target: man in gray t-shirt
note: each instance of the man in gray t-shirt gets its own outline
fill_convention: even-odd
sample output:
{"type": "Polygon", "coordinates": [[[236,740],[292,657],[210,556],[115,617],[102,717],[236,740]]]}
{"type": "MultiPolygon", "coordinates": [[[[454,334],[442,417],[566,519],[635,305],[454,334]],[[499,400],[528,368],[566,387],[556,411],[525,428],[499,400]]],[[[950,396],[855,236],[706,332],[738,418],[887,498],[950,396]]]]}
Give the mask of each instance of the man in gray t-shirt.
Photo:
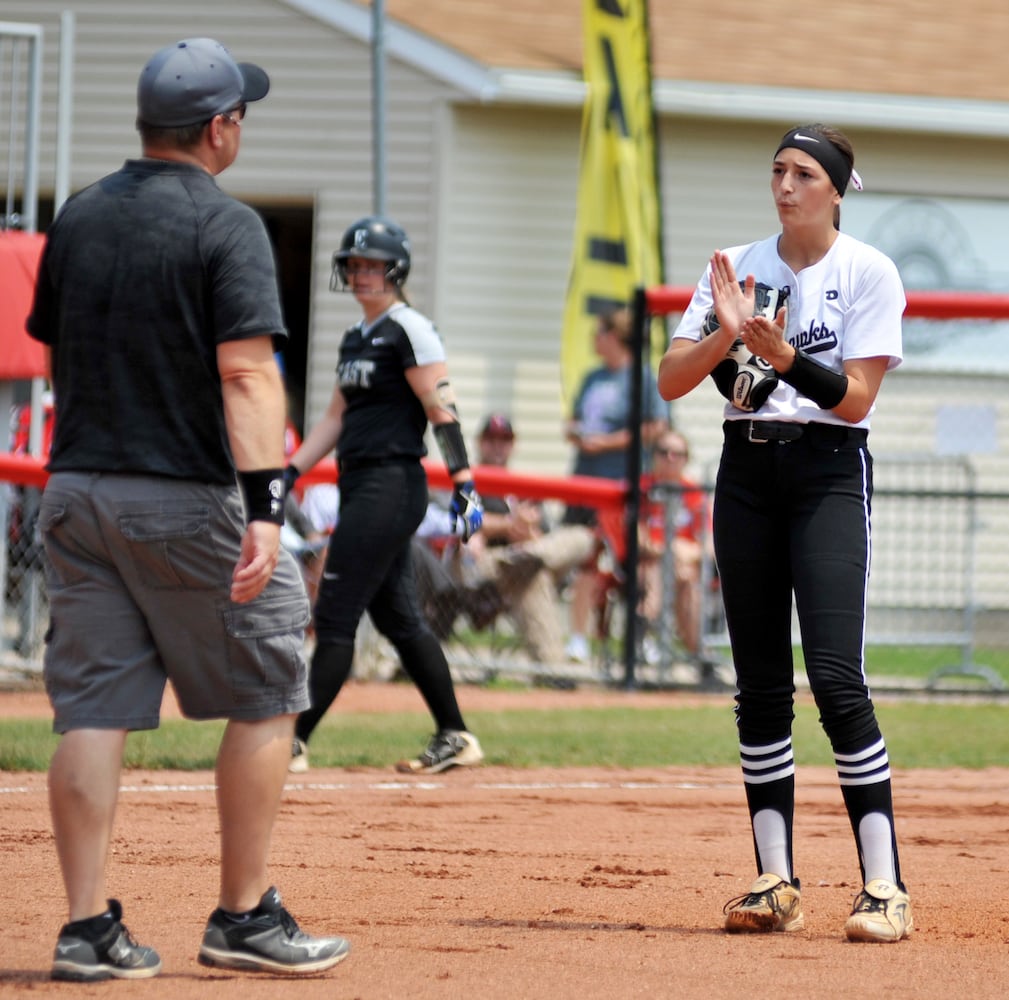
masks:
{"type": "MultiPolygon", "coordinates": [[[[310,610],[297,567],[281,546],[285,393],[274,355],[274,339],[285,336],[270,243],[259,216],[218,189],[214,178],[236,159],[247,104],[265,98],[270,82],[258,65],[236,64],[218,41],[196,37],[162,49],[143,67],[136,96],[143,155],[67,201],[48,232],[28,331],[49,348],[55,403],[55,434],[39,519],[47,554],[51,618],[44,669],[60,742],[50,766],[49,785],[54,832],[70,913],[58,937],[52,978],[80,981],[155,976],[162,966],[156,950],[136,943],[123,924],[121,904],[105,897],[105,872],[127,731],[156,728],[167,679],[187,718],[228,720],[216,764],[221,858],[219,897],[198,951],[201,964],[312,975],[344,959],[350,947],[341,937],[312,938],[299,930],[266,876],[270,837],[287,771],[295,716],[309,705],[302,641],[310,610]]],[[[151,918],[171,919],[160,899],[151,918]]]]}
{"type": "MultiPolygon", "coordinates": [[[[573,473],[620,480],[627,476],[628,456],[633,438],[631,404],[631,382],[633,358],[630,309],[623,308],[601,315],[595,333],[595,348],[603,364],[586,375],[579,389],[566,430],[566,438],[576,449],[573,473]]],[[[597,587],[597,575],[593,566],[579,569],[572,582],[571,629],[566,651],[568,659],[587,663],[589,656],[588,628],[597,587]]],[[[669,425],[669,407],[658,393],[654,377],[644,380],[640,431],[643,449],[649,449],[653,440],[669,425]]],[[[590,507],[568,506],[563,519],[568,524],[597,525],[597,512],[590,507]]],[[[647,453],[642,454],[643,461],[647,464],[647,453]]]]}

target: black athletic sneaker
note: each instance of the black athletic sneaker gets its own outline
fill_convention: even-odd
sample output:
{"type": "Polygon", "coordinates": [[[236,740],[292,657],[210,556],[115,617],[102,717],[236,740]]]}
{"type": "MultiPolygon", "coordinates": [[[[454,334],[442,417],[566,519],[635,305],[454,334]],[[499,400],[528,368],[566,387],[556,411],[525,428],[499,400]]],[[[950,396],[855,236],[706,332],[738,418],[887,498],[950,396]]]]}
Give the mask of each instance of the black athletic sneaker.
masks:
{"type": "Polygon", "coordinates": [[[297,738],[293,738],[292,745],[291,758],[288,769],[289,773],[304,773],[308,771],[309,767],[307,743],[297,738]]]}
{"type": "Polygon", "coordinates": [[[51,979],[84,982],[106,980],[112,978],[135,979],[149,978],[157,975],[161,968],[161,960],[153,948],[138,945],[121,921],[122,909],[118,900],[109,899],[108,904],[112,920],[90,919],[68,923],[62,928],[57,942],[51,974],[51,979]]]}
{"type": "Polygon", "coordinates": [[[207,966],[295,975],[317,973],[332,967],[348,956],[350,943],[341,937],[313,938],[300,930],[295,920],[282,905],[278,891],[271,886],[245,922],[236,923],[218,908],[210,917],[197,960],[207,966]]]}
{"type": "Polygon", "coordinates": [[[467,731],[442,730],[432,736],[426,749],[416,758],[401,761],[396,764],[396,770],[402,773],[429,774],[439,773],[452,767],[476,765],[483,761],[484,755],[477,738],[467,731]]]}

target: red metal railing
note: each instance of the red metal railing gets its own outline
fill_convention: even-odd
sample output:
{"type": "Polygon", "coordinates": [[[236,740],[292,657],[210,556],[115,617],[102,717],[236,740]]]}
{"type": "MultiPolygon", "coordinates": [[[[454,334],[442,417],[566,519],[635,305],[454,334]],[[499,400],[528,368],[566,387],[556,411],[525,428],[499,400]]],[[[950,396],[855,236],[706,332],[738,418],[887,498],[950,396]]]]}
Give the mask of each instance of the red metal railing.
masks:
{"type": "MultiPolygon", "coordinates": [[[[554,499],[567,503],[598,507],[619,507],[626,501],[627,484],[581,476],[541,476],[492,467],[477,467],[474,472],[477,489],[489,495],[509,494],[534,499],[554,499]]],[[[1009,295],[939,291],[935,292],[912,291],[907,293],[906,317],[942,320],[961,318],[1001,320],[1009,318],[1009,295]]],[[[40,461],[23,455],[0,453],[0,480],[36,487],[44,486],[48,475],[40,461]]],[[[693,287],[656,286],[644,291],[647,312],[654,316],[684,310],[693,292],[693,287]]],[[[303,476],[302,483],[331,482],[337,477],[334,463],[328,459],[303,476]]],[[[449,477],[443,465],[427,460],[425,465],[430,483],[436,488],[449,488],[449,477]]]]}
{"type": "MultiPolygon", "coordinates": [[[[907,296],[907,308],[904,315],[909,318],[926,318],[936,320],[963,319],[1009,319],[1009,295],[1000,294],[939,291],[908,291],[907,296]]],[[[659,315],[684,311],[691,297],[694,287],[674,286],[655,286],[645,290],[646,309],[650,315],[659,315]]]]}
{"type": "MultiPolygon", "coordinates": [[[[620,508],[624,503],[626,490],[622,483],[582,476],[551,477],[515,472],[498,467],[478,466],[473,471],[478,490],[488,495],[515,495],[530,499],[553,499],[572,504],[604,508],[620,508]]],[[[43,488],[49,476],[41,461],[25,455],[0,453],[0,480],[33,487],[43,488]]],[[[299,480],[299,486],[334,482],[338,475],[332,459],[321,462],[299,480]]],[[[425,459],[424,464],[431,486],[437,489],[451,489],[451,481],[444,465],[425,459]]]]}

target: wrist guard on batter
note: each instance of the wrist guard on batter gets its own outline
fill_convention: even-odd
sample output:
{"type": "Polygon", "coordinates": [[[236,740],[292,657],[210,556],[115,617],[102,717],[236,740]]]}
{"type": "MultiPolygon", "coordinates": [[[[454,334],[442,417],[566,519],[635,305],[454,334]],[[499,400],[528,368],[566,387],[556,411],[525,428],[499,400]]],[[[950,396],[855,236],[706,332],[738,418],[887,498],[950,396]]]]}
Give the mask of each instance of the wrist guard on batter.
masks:
{"type": "Polygon", "coordinates": [[[436,424],[433,429],[434,436],[450,476],[469,467],[469,461],[459,422],[452,421],[447,423],[436,424]]]}
{"type": "Polygon", "coordinates": [[[483,507],[481,499],[472,480],[455,484],[450,505],[451,522],[453,534],[460,534],[464,543],[481,528],[483,520],[483,507]]]}
{"type": "Polygon", "coordinates": [[[284,494],[285,498],[293,489],[297,480],[300,476],[301,472],[293,463],[289,463],[285,468],[283,472],[283,476],[284,494]]]}
{"type": "Polygon", "coordinates": [[[249,471],[238,471],[237,476],[244,503],[247,524],[253,521],[265,521],[280,525],[284,525],[285,470],[280,468],[249,471]]]}
{"type": "Polygon", "coordinates": [[[830,410],[840,404],[846,394],[848,386],[848,377],[844,372],[839,373],[816,361],[803,351],[796,349],[794,361],[791,367],[785,372],[777,373],[780,380],[790,385],[823,409],[830,410]]]}

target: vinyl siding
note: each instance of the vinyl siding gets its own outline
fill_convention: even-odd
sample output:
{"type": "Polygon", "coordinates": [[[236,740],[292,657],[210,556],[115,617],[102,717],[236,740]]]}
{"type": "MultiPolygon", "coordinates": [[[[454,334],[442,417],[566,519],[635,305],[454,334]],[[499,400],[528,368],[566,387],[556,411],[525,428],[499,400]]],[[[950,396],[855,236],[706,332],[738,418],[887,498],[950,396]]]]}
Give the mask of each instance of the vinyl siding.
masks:
{"type": "Polygon", "coordinates": [[[513,461],[530,470],[559,475],[569,467],[569,451],[561,436],[563,405],[560,395],[559,338],[570,259],[575,207],[572,180],[577,171],[579,116],[551,110],[462,106],[454,109],[446,129],[448,155],[444,162],[438,289],[439,323],[451,345],[450,361],[468,427],[475,431],[480,420],[494,409],[510,413],[520,434],[513,461]]]}
{"type": "MultiPolygon", "coordinates": [[[[439,117],[449,95],[443,88],[406,67],[390,62],[387,67],[386,211],[408,232],[411,242],[411,271],[406,285],[409,301],[443,327],[435,307],[434,278],[438,264],[434,236],[439,221],[438,177],[442,155],[437,138],[439,117]]],[[[317,177],[318,193],[315,238],[310,356],[307,391],[309,423],[318,417],[330,399],[341,332],[360,317],[359,307],[349,293],[332,293],[329,289],[332,256],[349,224],[374,211],[370,121],[366,134],[347,137],[340,113],[327,126],[343,138],[347,156],[339,169],[317,177]]],[[[370,70],[364,65],[329,102],[334,111],[347,107],[370,107],[370,70]]],[[[357,45],[354,58],[367,60],[371,57],[366,46],[357,45]]]]}
{"type": "MultiPolygon", "coordinates": [[[[251,112],[243,134],[243,152],[238,162],[222,179],[222,186],[237,194],[296,197],[310,195],[341,154],[343,146],[323,123],[332,114],[333,95],[345,87],[348,75],[358,75],[366,69],[367,49],[332,32],[320,33],[315,22],[271,0],[252,0],[248,3],[201,3],[185,0],[165,4],[88,1],[75,5],[72,188],[77,189],[114,168],[121,160],[137,154],[138,144],[134,129],[136,80],[141,66],[155,50],[174,39],[202,35],[220,38],[239,59],[263,64],[272,75],[271,95],[251,112]]],[[[51,189],[56,117],[56,65],[59,37],[59,17],[66,4],[39,0],[32,3],[0,3],[0,19],[41,23],[45,32],[45,56],[43,123],[42,187],[51,189]]],[[[371,140],[369,110],[366,102],[340,126],[353,134],[356,129],[365,145],[371,140]]]]}

